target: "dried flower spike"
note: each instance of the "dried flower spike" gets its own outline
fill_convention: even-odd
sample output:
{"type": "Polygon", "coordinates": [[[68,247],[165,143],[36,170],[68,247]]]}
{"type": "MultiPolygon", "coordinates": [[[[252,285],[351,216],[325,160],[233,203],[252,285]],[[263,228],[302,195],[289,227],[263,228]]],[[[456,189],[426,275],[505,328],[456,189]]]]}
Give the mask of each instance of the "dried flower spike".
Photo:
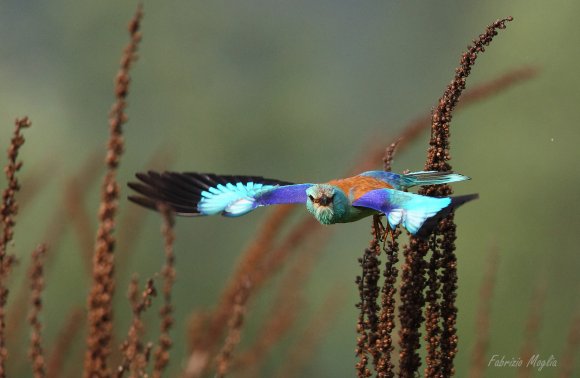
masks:
{"type": "Polygon", "coordinates": [[[29,272],[31,296],[30,301],[31,306],[28,318],[32,331],[30,340],[29,355],[32,365],[33,376],[36,378],[41,378],[45,376],[45,359],[42,344],[42,325],[39,318],[42,308],[42,292],[44,288],[44,262],[47,249],[45,244],[41,244],[33,251],[30,270],[29,272]]]}
{"type": "Polygon", "coordinates": [[[109,120],[110,133],[106,158],[107,173],[102,184],[101,195],[101,204],[99,210],[99,224],[94,251],[92,269],[93,281],[88,300],[88,321],[87,350],[85,354],[84,377],[89,378],[110,376],[111,372],[107,361],[111,351],[111,344],[113,328],[112,320],[113,316],[112,303],[115,285],[114,278],[115,221],[118,204],[119,190],[116,178],[116,172],[123,150],[122,125],[128,120],[125,112],[129,83],[129,71],[136,58],[137,47],[141,39],[140,24],[143,15],[142,6],[138,5],[137,10],[129,25],[130,41],[123,53],[120,68],[115,81],[115,87],[116,101],[112,107],[109,120]]]}
{"type": "MultiPolygon", "coordinates": [[[[429,250],[433,252],[430,277],[429,305],[427,312],[428,355],[426,375],[452,376],[455,372],[453,361],[457,352],[458,339],[456,331],[457,308],[455,304],[457,285],[457,261],[455,253],[456,226],[453,221],[453,212],[439,222],[430,243],[411,236],[409,248],[405,250],[406,261],[403,267],[403,280],[401,290],[400,318],[402,326],[400,333],[401,361],[399,372],[401,376],[412,376],[417,372],[421,363],[418,353],[420,332],[419,328],[424,319],[420,314],[425,303],[423,291],[426,283],[424,276],[426,268],[425,257],[429,250]],[[439,337],[439,323],[436,318],[439,313],[442,320],[441,334],[439,337]],[[442,265],[442,273],[438,276],[436,269],[442,265]]],[[[505,28],[505,23],[513,19],[509,17],[495,22],[487,27],[485,32],[479,36],[462,56],[460,65],[456,70],[455,77],[446,89],[431,117],[431,136],[425,170],[430,171],[450,171],[449,130],[452,114],[465,87],[466,80],[477,57],[497,34],[497,30],[505,28]]],[[[447,184],[426,186],[418,192],[426,196],[445,197],[452,193],[451,187],[447,184]]]]}
{"type": "Polygon", "coordinates": [[[8,353],[6,347],[6,337],[5,333],[6,325],[6,316],[5,309],[8,297],[8,290],[6,286],[6,280],[8,275],[15,260],[15,256],[7,253],[7,245],[12,242],[15,222],[15,217],[18,211],[18,206],[15,199],[15,194],[21,188],[15,174],[22,168],[22,162],[17,161],[19,150],[25,140],[21,133],[22,129],[30,127],[31,123],[27,117],[23,117],[15,120],[15,130],[8,149],[8,163],[4,169],[6,175],[8,186],[3,192],[2,201],[0,209],[0,223],[2,227],[2,232],[0,235],[0,378],[6,377],[6,361],[8,353]]]}
{"type": "Polygon", "coordinates": [[[163,371],[169,363],[169,353],[172,343],[169,332],[173,324],[173,316],[172,318],[173,308],[171,298],[171,292],[176,274],[174,266],[175,259],[173,251],[173,245],[175,237],[173,229],[174,223],[173,214],[170,208],[163,204],[159,204],[159,209],[163,217],[162,233],[165,241],[164,251],[165,255],[165,263],[161,272],[164,281],[163,286],[163,296],[164,302],[160,311],[161,319],[161,331],[158,348],[155,352],[155,359],[154,368],[152,376],[155,378],[161,377],[163,371]]]}
{"type": "Polygon", "coordinates": [[[47,378],[58,378],[62,373],[65,363],[69,358],[69,352],[72,347],[76,337],[84,324],[83,320],[85,316],[84,308],[77,307],[72,309],[66,319],[65,323],[60,329],[55,341],[52,346],[52,351],[47,363],[47,378]]]}
{"type": "Polygon", "coordinates": [[[133,315],[130,327],[127,336],[120,349],[123,354],[123,358],[119,367],[117,368],[116,377],[121,378],[126,371],[130,371],[132,377],[140,377],[144,376],[148,360],[147,353],[147,348],[141,340],[144,329],[142,318],[143,313],[151,306],[152,299],[157,293],[152,279],[148,280],[142,293],[139,292],[137,276],[133,276],[129,286],[128,295],[131,305],[133,315]]]}

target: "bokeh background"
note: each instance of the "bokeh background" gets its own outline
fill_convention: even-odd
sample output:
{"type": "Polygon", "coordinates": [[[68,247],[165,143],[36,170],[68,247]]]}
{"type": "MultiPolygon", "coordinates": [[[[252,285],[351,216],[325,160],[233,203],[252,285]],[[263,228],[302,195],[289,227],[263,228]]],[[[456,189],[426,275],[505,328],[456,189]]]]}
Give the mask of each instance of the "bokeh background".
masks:
{"type": "MultiPolygon", "coordinates": [[[[572,317],[579,307],[580,268],[580,147],[579,2],[574,0],[454,1],[255,1],[146,2],[139,62],[134,66],[125,136],[127,145],[118,180],[127,182],[161,150],[172,157],[171,169],[259,175],[297,182],[322,181],[341,176],[368,147],[370,139],[389,141],[412,119],[431,110],[450,80],[464,48],[493,20],[510,15],[515,18],[477,61],[467,87],[529,64],[541,70],[537,77],[455,114],[452,125],[452,166],[474,180],[454,186],[457,193],[479,192],[482,199],[458,211],[459,309],[459,352],[456,362],[459,377],[468,372],[475,331],[479,290],[489,250],[497,245],[500,261],[491,319],[490,353],[518,358],[534,288],[543,281],[547,292],[536,351],[543,356],[561,356],[572,317]]],[[[127,41],[126,25],[134,10],[136,2],[81,2],[73,1],[27,2],[3,0],[0,4],[0,146],[6,148],[15,116],[29,115],[33,123],[21,155],[25,163],[22,175],[49,171],[40,184],[41,191],[19,216],[13,249],[24,262],[16,268],[14,280],[21,280],[28,254],[42,238],[54,208],[61,205],[63,183],[94,153],[103,150],[108,135],[107,116],[113,97],[113,81],[122,49],[127,41]]],[[[268,209],[237,219],[178,219],[176,232],[177,280],[174,290],[176,317],[170,376],[176,373],[185,359],[186,322],[193,309],[211,308],[268,209]]],[[[303,372],[304,376],[345,377],[354,375],[357,259],[369,241],[370,220],[335,226],[330,242],[307,283],[307,302],[296,330],[300,329],[337,283],[346,291],[346,301],[303,372]]],[[[46,342],[53,338],[69,308],[84,301],[90,281],[83,265],[78,243],[71,228],[48,275],[44,319],[46,342]]],[[[162,264],[162,241],[158,235],[159,217],[143,210],[147,223],[131,256],[130,269],[144,278],[152,275],[162,264]]],[[[423,168],[428,138],[427,133],[395,159],[395,170],[423,168]]],[[[124,296],[128,276],[118,282],[116,319],[120,335],[124,334],[131,314],[124,296]]],[[[260,326],[269,295],[254,302],[243,338],[248,339],[260,326]]],[[[296,337],[294,332],[272,353],[263,374],[273,373],[296,337]]],[[[94,185],[85,203],[96,224],[99,185],[94,185]]],[[[516,369],[489,369],[489,377],[514,376],[516,369]]],[[[82,347],[71,354],[71,364],[82,360],[82,347]]],[[[546,368],[536,376],[554,376],[558,370],[546,368]]],[[[121,217],[131,204],[121,202],[121,217]]]]}

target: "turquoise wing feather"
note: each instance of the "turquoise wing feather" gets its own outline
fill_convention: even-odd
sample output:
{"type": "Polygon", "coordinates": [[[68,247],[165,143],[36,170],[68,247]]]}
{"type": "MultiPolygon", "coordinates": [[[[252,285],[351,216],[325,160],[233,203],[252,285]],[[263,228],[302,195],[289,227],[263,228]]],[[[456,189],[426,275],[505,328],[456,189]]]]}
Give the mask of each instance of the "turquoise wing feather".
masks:
{"type": "Polygon", "coordinates": [[[414,186],[435,185],[470,180],[470,178],[466,176],[452,172],[424,171],[413,172],[405,174],[399,174],[383,171],[368,171],[359,175],[372,177],[383,181],[387,183],[397,190],[403,190],[414,186]]]}

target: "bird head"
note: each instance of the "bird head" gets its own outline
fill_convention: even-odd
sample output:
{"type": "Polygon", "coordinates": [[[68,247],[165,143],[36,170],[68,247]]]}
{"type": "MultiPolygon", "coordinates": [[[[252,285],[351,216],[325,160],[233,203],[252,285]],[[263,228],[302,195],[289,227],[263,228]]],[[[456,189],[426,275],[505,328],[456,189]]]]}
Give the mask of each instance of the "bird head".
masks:
{"type": "Polygon", "coordinates": [[[308,197],[306,205],[309,212],[313,214],[318,221],[323,224],[332,224],[338,222],[340,217],[345,213],[344,201],[346,198],[340,189],[328,184],[316,184],[307,189],[306,193],[308,197]]]}

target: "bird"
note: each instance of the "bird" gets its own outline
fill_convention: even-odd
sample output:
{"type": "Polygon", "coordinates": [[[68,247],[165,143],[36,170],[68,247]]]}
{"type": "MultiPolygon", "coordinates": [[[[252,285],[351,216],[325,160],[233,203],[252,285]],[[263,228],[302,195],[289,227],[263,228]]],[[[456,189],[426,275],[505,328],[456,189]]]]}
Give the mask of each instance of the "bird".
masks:
{"type": "Polygon", "coordinates": [[[129,187],[137,193],[128,197],[130,201],[149,209],[158,210],[159,204],[163,203],[177,215],[195,217],[221,214],[226,217],[240,217],[260,207],[283,204],[305,204],[307,210],[322,225],[353,222],[372,215],[385,215],[389,231],[393,231],[400,225],[413,235],[422,238],[427,238],[439,220],[461,205],[477,198],[478,194],[436,198],[408,192],[409,188],[416,186],[438,185],[470,180],[469,177],[449,171],[420,171],[401,174],[384,171],[367,171],[354,176],[321,183],[295,183],[255,176],[220,175],[212,173],[157,171],[135,173],[138,181],[128,183],[129,187]]]}

